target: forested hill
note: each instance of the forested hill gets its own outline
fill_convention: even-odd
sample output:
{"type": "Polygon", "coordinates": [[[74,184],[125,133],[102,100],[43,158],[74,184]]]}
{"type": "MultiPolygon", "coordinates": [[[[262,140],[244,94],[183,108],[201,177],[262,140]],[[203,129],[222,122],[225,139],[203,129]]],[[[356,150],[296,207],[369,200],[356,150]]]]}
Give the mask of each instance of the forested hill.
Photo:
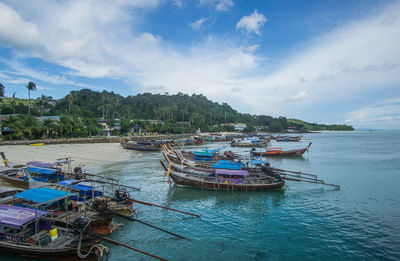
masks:
{"type": "MultiPolygon", "coordinates": [[[[108,91],[98,92],[87,89],[83,89],[79,91],[73,91],[65,97],[56,101],[52,101],[51,97],[43,96],[35,101],[32,110],[32,114],[41,115],[63,115],[63,114],[85,118],[124,119],[149,119],[160,120],[172,125],[178,122],[190,122],[190,127],[186,126],[185,129],[179,131],[187,131],[199,128],[203,131],[218,131],[223,130],[220,124],[227,123],[246,123],[248,126],[247,131],[253,131],[255,126],[264,126],[265,130],[276,131],[280,131],[286,129],[287,125],[296,126],[298,130],[353,130],[352,126],[340,125],[326,125],[312,124],[301,121],[290,122],[284,117],[275,118],[270,116],[244,114],[238,112],[225,103],[220,104],[209,100],[203,95],[190,95],[179,93],[175,95],[146,93],[125,97],[108,91]]],[[[4,102],[1,106],[2,113],[12,113],[11,103],[4,102]]],[[[16,113],[26,113],[23,105],[19,104],[14,104],[16,113]]]]}

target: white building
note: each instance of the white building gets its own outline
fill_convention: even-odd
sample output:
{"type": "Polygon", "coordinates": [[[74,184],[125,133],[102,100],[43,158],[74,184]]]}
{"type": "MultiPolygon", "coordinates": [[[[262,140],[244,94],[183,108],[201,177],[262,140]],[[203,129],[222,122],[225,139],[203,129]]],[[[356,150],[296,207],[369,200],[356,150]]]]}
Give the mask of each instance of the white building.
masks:
{"type": "Polygon", "coordinates": [[[247,126],[246,124],[242,123],[235,123],[234,126],[235,131],[243,131],[247,126]]]}

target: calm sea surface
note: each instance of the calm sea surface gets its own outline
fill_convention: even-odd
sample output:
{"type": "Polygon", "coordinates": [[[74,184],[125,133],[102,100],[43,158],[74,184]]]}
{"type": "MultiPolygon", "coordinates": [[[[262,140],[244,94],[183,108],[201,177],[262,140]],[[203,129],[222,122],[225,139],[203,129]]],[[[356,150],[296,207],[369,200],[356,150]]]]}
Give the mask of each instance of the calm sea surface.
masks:
{"type": "MultiPolygon", "coordinates": [[[[400,260],[400,132],[375,132],[332,132],[303,135],[306,140],[296,143],[273,143],[272,147],[297,148],[304,147],[312,140],[312,145],[309,152],[302,158],[270,159],[271,165],[280,168],[317,174],[328,183],[340,184],[341,190],[336,190],[332,187],[287,181],[284,190],[263,192],[232,192],[200,190],[170,186],[160,165],[161,153],[141,153],[132,151],[131,160],[116,164],[103,166],[98,172],[118,178],[124,184],[140,187],[141,191],[132,194],[134,198],[202,215],[201,219],[152,207],[138,205],[138,218],[191,239],[182,240],[138,223],[117,219],[116,222],[125,224],[123,228],[112,234],[111,238],[171,260],[400,260]]],[[[111,246],[111,252],[106,260],[152,260],[141,254],[121,247],[111,246]]],[[[221,143],[203,145],[212,148],[222,147],[221,143]]],[[[245,152],[250,149],[238,149],[245,152]]]]}

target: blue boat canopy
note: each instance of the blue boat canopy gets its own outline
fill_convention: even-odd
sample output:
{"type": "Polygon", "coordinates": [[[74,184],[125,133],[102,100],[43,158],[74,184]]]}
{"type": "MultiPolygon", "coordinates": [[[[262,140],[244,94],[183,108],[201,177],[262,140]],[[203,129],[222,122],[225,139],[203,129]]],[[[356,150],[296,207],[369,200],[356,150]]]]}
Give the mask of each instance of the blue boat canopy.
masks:
{"type": "Polygon", "coordinates": [[[213,153],[202,151],[196,151],[194,152],[193,152],[195,156],[208,157],[213,157],[213,153]]]}
{"type": "Polygon", "coordinates": [[[66,197],[75,195],[77,194],[62,191],[48,188],[33,188],[17,194],[13,197],[23,199],[29,201],[40,203],[45,203],[57,201],[62,199],[66,197]]]}
{"type": "Polygon", "coordinates": [[[87,185],[79,184],[69,185],[76,182],[80,182],[77,180],[66,180],[58,183],[61,185],[66,186],[78,189],[81,191],[85,192],[87,191],[91,191],[92,189],[92,187],[87,185]]]}
{"type": "Polygon", "coordinates": [[[49,175],[56,173],[58,171],[55,169],[44,168],[29,166],[28,169],[29,172],[44,174],[49,175]]]}
{"type": "Polygon", "coordinates": [[[247,163],[252,164],[264,164],[268,163],[268,161],[262,160],[252,160],[247,163]]]}
{"type": "Polygon", "coordinates": [[[212,165],[212,168],[217,169],[223,169],[236,170],[240,170],[241,168],[241,164],[221,164],[217,163],[212,165]]]}

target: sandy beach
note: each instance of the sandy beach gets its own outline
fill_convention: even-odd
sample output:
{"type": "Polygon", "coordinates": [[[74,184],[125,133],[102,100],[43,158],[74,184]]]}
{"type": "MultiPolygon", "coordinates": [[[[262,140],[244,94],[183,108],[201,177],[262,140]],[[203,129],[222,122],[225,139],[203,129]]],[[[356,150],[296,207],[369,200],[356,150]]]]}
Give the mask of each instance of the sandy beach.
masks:
{"type": "Polygon", "coordinates": [[[85,169],[93,169],[96,165],[110,163],[125,160],[135,152],[122,149],[119,143],[96,143],[94,144],[71,144],[49,145],[38,146],[20,145],[4,146],[0,147],[0,151],[4,152],[8,160],[13,163],[24,164],[30,161],[37,161],[54,162],[58,160],[56,159],[70,157],[72,160],[72,167],[80,166],[84,166],[85,169]]]}

